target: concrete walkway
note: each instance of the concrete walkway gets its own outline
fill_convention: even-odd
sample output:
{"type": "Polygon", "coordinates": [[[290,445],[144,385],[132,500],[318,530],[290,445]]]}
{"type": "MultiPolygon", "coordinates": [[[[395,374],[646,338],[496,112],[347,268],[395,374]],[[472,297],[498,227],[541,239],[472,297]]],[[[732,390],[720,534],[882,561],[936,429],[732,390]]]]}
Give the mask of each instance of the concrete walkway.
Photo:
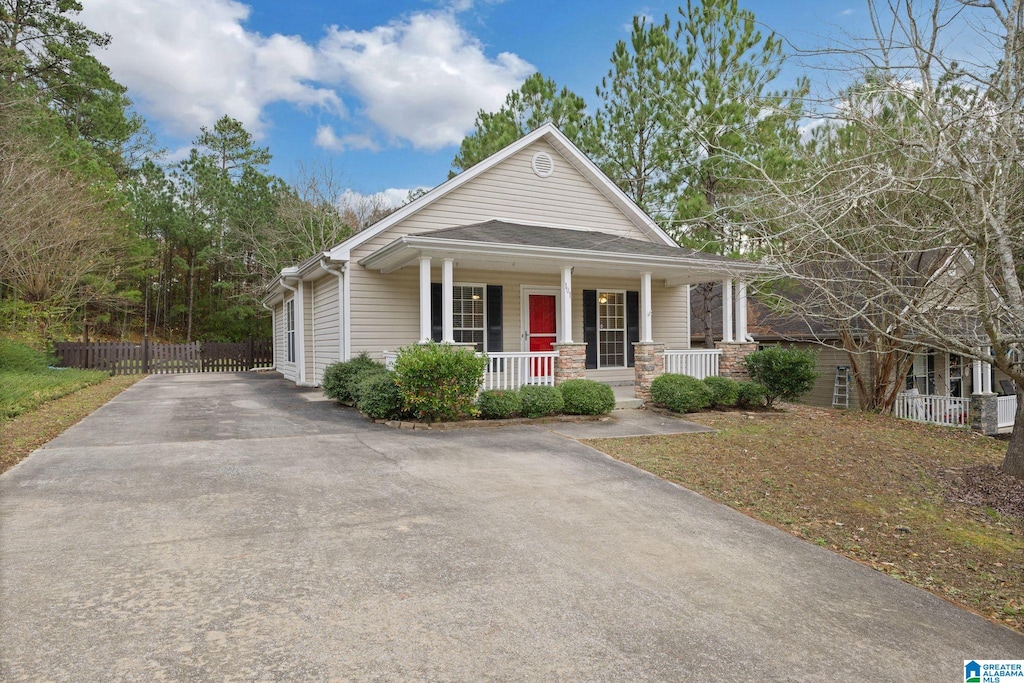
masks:
{"type": "Polygon", "coordinates": [[[414,432],[367,424],[358,415],[267,375],[184,375],[147,378],[0,478],[0,679],[7,681],[212,680],[543,681],[961,681],[963,658],[1024,658],[1024,637],[931,596],[593,451],[571,439],[540,427],[414,432]]]}

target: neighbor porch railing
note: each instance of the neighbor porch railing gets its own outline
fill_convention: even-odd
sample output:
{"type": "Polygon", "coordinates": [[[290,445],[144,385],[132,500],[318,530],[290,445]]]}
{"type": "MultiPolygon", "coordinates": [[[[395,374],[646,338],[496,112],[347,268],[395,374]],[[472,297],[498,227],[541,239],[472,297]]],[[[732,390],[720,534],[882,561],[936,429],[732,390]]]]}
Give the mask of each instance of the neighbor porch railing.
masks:
{"type": "Polygon", "coordinates": [[[1017,404],[1017,396],[1014,395],[998,397],[997,413],[998,417],[997,424],[998,428],[1014,427],[1017,404]]]}
{"type": "Polygon", "coordinates": [[[931,395],[924,395],[905,393],[901,393],[897,397],[893,410],[896,417],[921,422],[940,425],[961,427],[969,425],[969,399],[965,398],[931,395]]]}
{"type": "MultiPolygon", "coordinates": [[[[525,385],[537,385],[554,386],[554,374],[555,360],[558,356],[557,352],[495,352],[486,354],[488,361],[484,376],[482,390],[499,389],[516,389],[525,385]]],[[[383,355],[384,365],[393,371],[398,352],[384,351],[383,355]]]]}
{"type": "Polygon", "coordinates": [[[689,375],[698,379],[703,379],[707,377],[718,376],[720,360],[723,351],[716,349],[689,349],[685,350],[668,350],[664,351],[665,359],[665,373],[689,375]]]}

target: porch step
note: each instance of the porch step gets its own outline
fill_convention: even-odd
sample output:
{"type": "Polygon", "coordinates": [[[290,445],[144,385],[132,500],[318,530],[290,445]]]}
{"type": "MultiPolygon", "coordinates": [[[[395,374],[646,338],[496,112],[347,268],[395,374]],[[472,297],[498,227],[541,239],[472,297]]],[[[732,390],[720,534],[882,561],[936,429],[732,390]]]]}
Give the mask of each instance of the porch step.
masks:
{"type": "Polygon", "coordinates": [[[616,405],[615,410],[640,408],[643,404],[641,400],[635,397],[633,383],[625,384],[613,384],[609,383],[612,388],[616,398],[616,405]]]}

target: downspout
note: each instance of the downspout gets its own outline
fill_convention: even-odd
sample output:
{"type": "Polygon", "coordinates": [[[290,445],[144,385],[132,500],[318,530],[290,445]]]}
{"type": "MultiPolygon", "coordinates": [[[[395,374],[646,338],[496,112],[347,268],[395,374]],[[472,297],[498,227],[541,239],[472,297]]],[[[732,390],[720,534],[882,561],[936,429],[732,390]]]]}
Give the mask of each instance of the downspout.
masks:
{"type": "Polygon", "coordinates": [[[276,370],[276,362],[277,358],[276,354],[277,350],[276,341],[276,316],[274,308],[270,307],[264,302],[261,301],[262,307],[271,312],[272,326],[272,334],[271,338],[272,344],[272,364],[270,368],[271,372],[276,370]]]}
{"type": "Polygon", "coordinates": [[[348,308],[347,304],[348,284],[347,279],[348,267],[347,263],[339,266],[330,263],[325,257],[320,264],[322,269],[338,278],[338,314],[339,360],[347,362],[350,358],[350,337],[348,333],[349,326],[347,316],[348,308]]]}
{"type": "Polygon", "coordinates": [[[287,284],[283,277],[280,284],[285,288],[293,292],[293,297],[295,301],[295,308],[297,312],[296,319],[296,362],[297,372],[296,383],[301,386],[306,386],[305,356],[304,311],[303,291],[301,278],[296,278],[296,288],[287,284]]]}

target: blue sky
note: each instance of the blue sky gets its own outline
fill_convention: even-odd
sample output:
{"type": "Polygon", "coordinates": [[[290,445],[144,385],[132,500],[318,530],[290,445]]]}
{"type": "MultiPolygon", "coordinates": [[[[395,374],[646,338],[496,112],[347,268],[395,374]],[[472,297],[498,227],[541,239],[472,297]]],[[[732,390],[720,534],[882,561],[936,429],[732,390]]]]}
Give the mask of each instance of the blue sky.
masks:
{"type": "MultiPolygon", "coordinates": [[[[292,179],[299,164],[331,163],[352,191],[363,194],[385,192],[395,200],[412,188],[436,185],[445,179],[460,139],[470,130],[477,109],[496,110],[508,92],[536,69],[583,96],[592,108],[596,103],[594,89],[609,69],[609,57],[616,40],[627,39],[633,15],[676,16],[677,2],[493,0],[408,0],[397,2],[374,0],[85,0],[81,21],[112,36],[112,45],[99,56],[123,85],[173,161],[200,129],[226,113],[242,121],[274,155],[271,171],[292,179]]],[[[861,0],[746,1],[760,22],[802,48],[820,47],[844,31],[863,32],[866,16],[861,0]]],[[[780,77],[778,87],[788,87],[804,71],[793,65],[780,77]]]]}

